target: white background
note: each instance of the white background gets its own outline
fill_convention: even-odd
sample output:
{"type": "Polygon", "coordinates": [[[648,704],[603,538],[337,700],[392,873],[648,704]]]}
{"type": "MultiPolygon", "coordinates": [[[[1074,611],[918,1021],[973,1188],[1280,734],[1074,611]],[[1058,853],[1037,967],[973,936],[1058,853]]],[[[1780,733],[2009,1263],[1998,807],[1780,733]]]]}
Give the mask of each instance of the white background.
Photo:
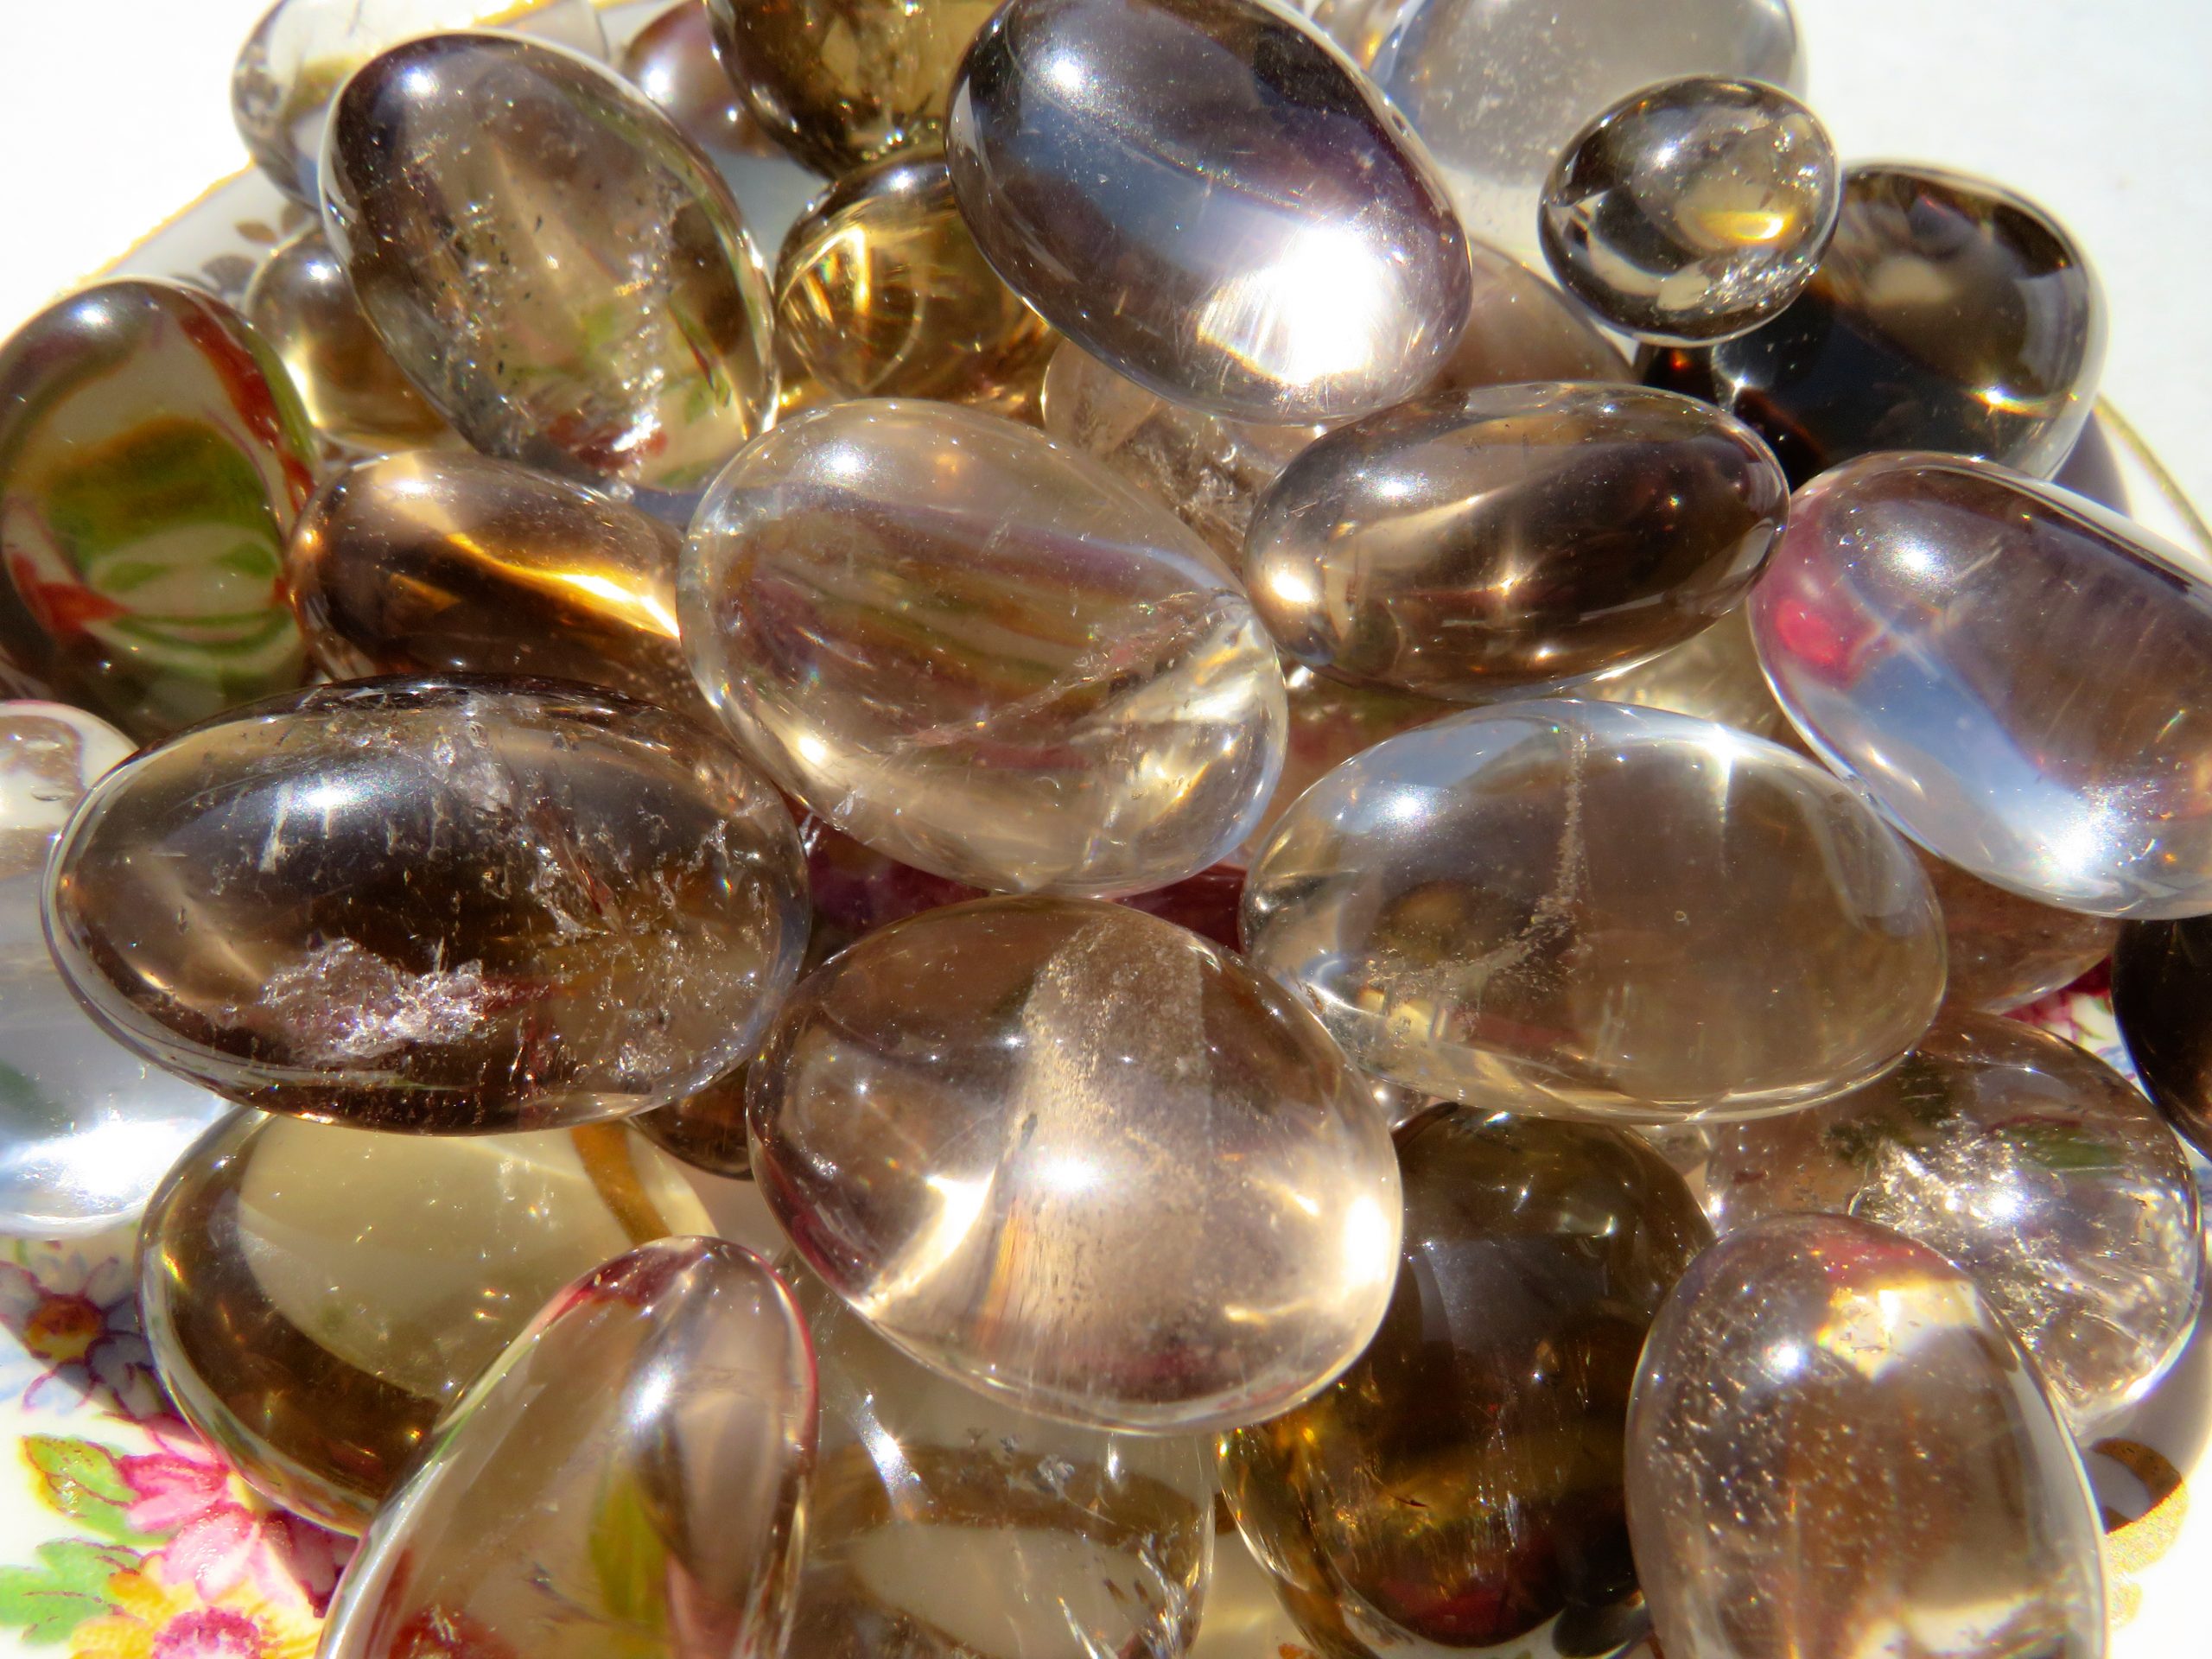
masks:
{"type": "MultiPolygon", "coordinates": [[[[1796,0],[1808,38],[1812,99],[1848,158],[1924,159],[1993,176],[2042,202],[2071,227],[2102,273],[2113,308],[2113,348],[2104,386],[2202,508],[2212,509],[2212,0],[1796,0]]],[[[227,117],[227,79],[234,51],[266,0],[0,0],[0,333],[10,328],[245,159],[227,117]]]]}

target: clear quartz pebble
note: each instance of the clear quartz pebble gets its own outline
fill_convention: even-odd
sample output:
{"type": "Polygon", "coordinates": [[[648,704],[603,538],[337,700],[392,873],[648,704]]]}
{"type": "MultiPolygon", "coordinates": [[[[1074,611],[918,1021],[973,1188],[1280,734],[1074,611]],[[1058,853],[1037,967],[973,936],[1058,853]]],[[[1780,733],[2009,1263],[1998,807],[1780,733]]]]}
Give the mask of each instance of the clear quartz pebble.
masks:
{"type": "Polygon", "coordinates": [[[1605,321],[1640,338],[1681,344],[1744,334],[1783,310],[1808,284],[1835,227],[1841,198],[1840,173],[1833,144],[1815,115],[1789,92],[1759,82],[1694,76],[1641,90],[1608,109],[1570,143],[1546,183],[1540,226],[1544,255],[1559,282],[1605,321]]]}
{"type": "Polygon", "coordinates": [[[1279,425],[1354,416],[1415,395],[1451,356],[1474,298],[1466,243],[1428,160],[1370,86],[1303,20],[1253,0],[1010,0],[976,36],[953,93],[946,143],[954,188],[980,248],[1008,283],[1062,333],[1147,389],[1224,416],[1279,425]]]}
{"type": "Polygon", "coordinates": [[[98,1020],[145,1057],[246,1104],[366,1127],[465,1134],[568,1126],[671,1104],[745,1059],[798,968],[807,931],[803,854],[782,801],[724,745],[675,715],[575,684],[454,677],[327,686],[256,705],[180,735],[113,772],[87,797],[56,851],[46,902],[56,963],[98,1020]]]}
{"type": "Polygon", "coordinates": [[[1981,879],[2042,903],[2107,916],[2173,918],[2212,909],[2212,592],[2185,554],[2087,499],[1982,461],[1932,454],[1872,455],[1830,471],[1796,494],[1789,526],[1749,603],[1754,640],[1777,696],[1812,747],[1864,784],[1884,811],[1928,849],[1981,879]]]}
{"type": "Polygon", "coordinates": [[[1293,998],[1192,932],[1120,906],[1047,898],[998,898],[925,913],[862,939],[804,981],[773,1027],[749,1082],[754,1174],[765,1198],[810,1267],[887,1338],[930,1368],[1043,1416],[1145,1433],[1196,1433],[1249,1422],[1299,1404],[1352,1362],[1374,1332],[1390,1295],[1400,1232],[1400,1182],[1385,1124],[1336,1046],[1293,998]]]}
{"type": "Polygon", "coordinates": [[[1923,1034],[1944,986],[1942,919],[1915,859],[1855,790],[1799,754],[1732,728],[1669,712],[1597,702],[1539,700],[1471,711],[1387,740],[1326,775],[1284,814],[1245,888],[1243,935],[1253,965],[1300,991],[1357,1063],[1408,1088],[1503,1110],[1639,1122],[1757,1116],[1797,1107],[1878,1076],[1923,1034]]]}
{"type": "Polygon", "coordinates": [[[552,1295],[606,1260],[654,1238],[710,1230],[706,1214],[677,1168],[621,1125],[426,1141],[238,1110],[192,1148],[163,1185],[146,1219],[139,1284],[149,1340],[165,1389],[189,1424],[269,1499],[341,1532],[359,1533],[419,1450],[434,1423],[552,1295]]]}
{"type": "Polygon", "coordinates": [[[417,1460],[378,1516],[342,1579],[317,1651],[322,1659],[426,1659],[426,1656],[528,1655],[535,1659],[690,1659],[702,1655],[781,1655],[790,1631],[817,1433],[817,1377],[805,1330],[787,1289],[756,1255],[720,1239],[685,1238],[646,1244],[601,1267],[556,1296],[440,1423],[417,1460]]]}
{"type": "Polygon", "coordinates": [[[1926,1246],[1871,1223],[1835,1216],[1777,1217],[1726,1236],[1692,1264],[1654,1325],[1638,1373],[1628,1428],[1628,1509],[1636,1560],[1663,1649],[1702,1659],[1769,1659],[1777,1654],[1914,1654],[1916,1659],[2101,1659],[2107,1643],[2098,1514],[2069,1439],[2018,1339],[1964,1274],[1926,1246]]]}
{"type": "Polygon", "coordinates": [[[1262,809],[1281,766],[1287,713],[1275,653],[1230,575],[1164,509],[1033,430],[980,412],[924,402],[861,400],[807,412],[753,442],[717,481],[693,527],[679,590],[683,638],[699,682],[742,744],[780,785],[838,829],[905,864],[979,887],[1103,895],[1160,887],[1212,865],[1244,839],[1262,809]]]}

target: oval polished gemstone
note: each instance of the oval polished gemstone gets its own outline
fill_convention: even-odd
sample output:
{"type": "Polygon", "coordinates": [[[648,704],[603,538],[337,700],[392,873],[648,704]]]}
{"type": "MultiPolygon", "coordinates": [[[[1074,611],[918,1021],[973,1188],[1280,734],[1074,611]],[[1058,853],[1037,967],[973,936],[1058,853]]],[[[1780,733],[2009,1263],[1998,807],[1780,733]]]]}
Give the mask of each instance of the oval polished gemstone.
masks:
{"type": "Polygon", "coordinates": [[[1624,386],[1533,384],[1443,394],[1370,416],[1319,439],[1297,458],[1262,499],[1250,525],[1244,572],[1258,615],[1288,654],[1340,677],[1471,702],[1533,687],[1554,687],[1682,642],[1731,609],[1758,573],[1788,515],[1789,486],[1765,446],[1743,424],[1691,399],[1624,386]]]}
{"type": "Polygon", "coordinates": [[[378,1517],[343,1577],[317,1652],[325,1659],[425,1659],[430,1655],[552,1659],[691,1659],[694,1655],[781,1655],[790,1630],[817,1433],[817,1380],[805,1330],[784,1285],[754,1255],[719,1239],[685,1238],[646,1244],[601,1267],[556,1296],[448,1414],[378,1517]]]}
{"type": "Polygon", "coordinates": [[[307,658],[280,584],[282,542],[312,486],[314,436],[282,365],[232,308],[194,289],[131,278],[99,284],[57,302],[0,346],[0,537],[7,550],[0,594],[0,652],[16,671],[62,698],[98,713],[143,741],[243,701],[298,684],[307,658]]]}
{"type": "Polygon", "coordinates": [[[1333,1044],[1291,997],[1188,931],[1121,906],[1063,899],[991,899],[916,917],[860,941],[804,982],[773,1027],[749,1084],[755,1175],[772,1211],[814,1270],[888,1338],[929,1367],[1039,1414],[1108,1427],[1190,1433],[1248,1422],[1298,1404],[1352,1361],[1373,1333],[1389,1299],[1399,1237],[1401,1188],[1386,1128],[1333,1044]]]}
{"type": "Polygon", "coordinates": [[[1789,1109],[1869,1080],[1895,1062],[1927,1028],[1943,991],[1942,921],[1911,854],[1850,786],[1795,753],[1718,724],[1656,710],[1592,702],[1535,701],[1472,711],[1386,741],[1325,776],[1285,814],[1246,886],[1243,931],[1253,964],[1303,993],[1357,1063],[1413,1089],[1506,1110],[1656,1122],[1691,1116],[1744,1116],[1789,1109]]]}
{"type": "Polygon", "coordinates": [[[1930,1659],[2100,1659],[2106,1644],[2098,1516],[2071,1444],[2018,1339],[1961,1272],[1926,1246],[1872,1224],[1834,1216],[1778,1217],[1726,1237],[1691,1266],[1651,1329],[1630,1409],[1628,1506],[1636,1560],[1664,1649],[1706,1659],[1769,1659],[1777,1654],[1911,1654],[1930,1659]]]}
{"type": "Polygon", "coordinates": [[[1351,1369],[1306,1406],[1223,1440],[1224,1492],[1255,1555],[1278,1574],[1286,1603],[1324,1653],[1443,1656],[1517,1641],[1563,1654],[1607,1655],[1641,1634],[1623,1498],[1622,1441],[1637,1357],[1652,1315],[1712,1232],[1682,1179],[1636,1135],[1601,1126],[1519,1119],[1461,1108],[1424,1118],[1398,1137],[1406,1202],[1405,1242],[1395,1297],[1377,1337],[1351,1369]],[[1615,1628],[1613,1643],[1573,1643],[1570,1631],[1615,1628]]]}
{"type": "Polygon", "coordinates": [[[1765,681],[1751,635],[1745,605],[1738,604],[1715,623],[1687,641],[1643,661],[1592,677],[1575,688],[1577,696],[1661,709],[1716,721],[1765,738],[1794,743],[1795,733],[1765,681]]]}
{"type": "Polygon", "coordinates": [[[1699,76],[1643,89],[1611,107],[1572,140],[1546,183],[1539,228],[1545,257],[1561,284],[1611,324],[1641,338],[1680,343],[1711,340],[1745,333],[1782,311],[1808,284],[1835,227],[1842,195],[1840,171],[1831,140],[1814,114],[1787,92],[1759,82],[1699,76]]]}
{"type": "Polygon", "coordinates": [[[1929,168],[1862,165],[1847,172],[1838,227],[1808,289],[1778,317],[1746,334],[1705,348],[1662,352],[1647,370],[1647,378],[1727,408],[1761,432],[1797,484],[1868,452],[1921,449],[1979,456],[2046,477],[2062,465],[2088,418],[2106,350],[2107,314],[2098,282],[2067,232],[2032,203],[1996,185],[1929,168]]]}
{"type": "Polygon", "coordinates": [[[1919,858],[1945,917],[1948,973],[1946,1006],[1952,1009],[2000,1013],[2024,1006],[2069,984],[2108,956],[2122,925],[2111,918],[2087,915],[2037,903],[1980,880],[1922,850],[1919,858]]]}
{"type": "Polygon", "coordinates": [[[666,1235],[710,1231],[705,1212],[676,1166],[620,1125],[429,1141],[238,1111],[187,1154],[149,1208],[140,1261],[141,1302],[158,1373],[181,1414],[261,1493],[291,1510],[348,1534],[361,1531],[443,1412],[557,1290],[630,1247],[666,1235]]]}
{"type": "Polygon", "coordinates": [[[2102,915],[2163,919],[2212,910],[2212,592],[2189,556],[2086,499],[1985,463],[1930,454],[1873,455],[1829,472],[1797,494],[1788,530],[1748,604],[1755,641],[1777,695],[1802,733],[1826,759],[1860,779],[1885,812],[1930,851],[1984,880],[2040,902],[2102,915]]]}
{"type": "Polygon", "coordinates": [[[325,230],[370,321],[404,372],[475,448],[621,493],[638,491],[667,511],[687,506],[741,443],[766,423],[777,400],[768,283],[728,187],[663,114],[611,72],[575,55],[512,35],[434,35],[385,51],[348,80],[333,108],[323,181],[325,230]]]}
{"type": "Polygon", "coordinates": [[[1304,20],[1251,0],[1011,0],[977,35],[953,95],[946,142],[954,188],[980,248],[1009,284],[1071,340],[1151,391],[1237,420],[1285,423],[1354,416],[1415,395],[1447,360],[1470,315],[1472,291],[1466,242],[1427,159],[1382,99],[1304,20]]]}
{"type": "Polygon", "coordinates": [[[805,882],[797,836],[779,799],[725,747],[674,715],[577,685],[452,678],[320,687],[194,728],[113,772],[87,798],[55,854],[47,915],[57,963],[96,1017],[148,1058],[248,1105],[367,1127],[456,1134],[548,1128],[622,1116],[678,1100],[745,1058],[797,971],[805,938],[805,882]]]}
{"type": "Polygon", "coordinates": [[[2193,918],[2179,921],[2126,924],[2121,927],[2113,958],[2112,997],[2113,1010],[2131,1059],[2146,1090],[2178,1132],[2208,1158],[2212,1158],[2212,918],[2193,918]]]}
{"type": "Polygon", "coordinates": [[[694,524],[680,585],[682,632],[696,677],[732,729],[778,782],[834,825],[902,863],[980,887],[1107,895],[1166,886],[1219,861],[1255,823],[1281,767],[1287,712],[1276,654],[1230,575],[1170,514],[1036,432],[981,413],[922,402],[856,401],[808,412],[755,442],[717,481],[694,524]]]}
{"type": "Polygon", "coordinates": [[[410,452],[365,461],[328,479],[305,508],[287,550],[287,571],[295,606],[318,661],[337,679],[385,673],[473,672],[540,675],[603,686],[714,726],[678,641],[675,587],[683,541],[677,531],[635,508],[564,480],[464,452],[410,452]]]}
{"type": "Polygon", "coordinates": [[[1843,1213],[1885,1225],[1929,1245],[1966,1272],[2032,1355],[2058,1409],[2085,1447],[2098,1426],[2147,1390],[2172,1366],[2192,1328],[2202,1297],[2203,1262],[2196,1190],[2181,1144],[2140,1091],[2087,1051],[2014,1020],[1973,1014],[1946,1016],[1891,1073],[1840,1098],[1781,1117],[1716,1128],[1704,1173],[1708,1213],[1724,1234],[1775,1213],[1843,1213]]]}

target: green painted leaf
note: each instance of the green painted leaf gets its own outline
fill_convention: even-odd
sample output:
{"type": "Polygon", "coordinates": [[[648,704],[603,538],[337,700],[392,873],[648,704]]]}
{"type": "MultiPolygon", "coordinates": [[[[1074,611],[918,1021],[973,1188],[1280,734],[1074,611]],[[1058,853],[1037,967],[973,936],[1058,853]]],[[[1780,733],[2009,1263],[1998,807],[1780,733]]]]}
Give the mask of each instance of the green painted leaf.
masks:
{"type": "Polygon", "coordinates": [[[37,1547],[38,1567],[0,1568],[0,1625],[20,1630],[26,1644],[40,1645],[60,1643],[79,1625],[109,1610],[108,1584],[115,1574],[139,1567],[143,1559],[138,1551],[81,1539],[48,1541],[37,1547]]]}
{"type": "Polygon", "coordinates": [[[136,1495],[122,1476],[116,1455],[111,1449],[86,1440],[48,1436],[27,1436],[22,1442],[23,1454],[40,1479],[42,1497],[50,1506],[111,1540],[151,1542],[151,1536],[134,1530],[125,1515],[136,1495]]]}

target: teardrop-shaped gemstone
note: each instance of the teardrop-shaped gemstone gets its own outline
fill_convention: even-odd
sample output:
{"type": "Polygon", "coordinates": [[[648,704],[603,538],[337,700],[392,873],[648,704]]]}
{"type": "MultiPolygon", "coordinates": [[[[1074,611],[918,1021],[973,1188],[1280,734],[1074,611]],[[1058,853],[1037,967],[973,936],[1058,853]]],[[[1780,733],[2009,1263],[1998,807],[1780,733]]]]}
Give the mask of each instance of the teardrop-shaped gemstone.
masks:
{"type": "Polygon", "coordinates": [[[1288,654],[1338,676],[1436,697],[1477,702],[1533,687],[1554,687],[1683,642],[1731,609],[1758,573],[1788,512],[1788,483],[1764,445],[1741,423],[1688,398],[1629,387],[1535,383],[1446,393],[1380,413],[1327,435],[1301,453],[1263,496],[1250,524],[1244,571],[1258,614],[1288,654]]]}
{"type": "Polygon", "coordinates": [[[861,940],[805,981],[772,1029],[749,1084],[756,1180],[810,1266],[892,1341],[930,1367],[1044,1415],[1143,1432],[1199,1432],[1259,1420],[1306,1399],[1356,1357],[1381,1319],[1395,1272],[1402,1199],[1388,1131],[1333,1044],[1294,999],[1194,933],[1122,906],[1064,899],[993,899],[921,915],[861,940]]]}
{"type": "Polygon", "coordinates": [[[1727,1236],[1693,1263],[1653,1325],[1639,1370],[1627,1433],[1629,1516],[1637,1568],[1664,1650],[1707,1659],[1770,1659],[1775,1655],[1913,1654],[1943,1659],[2101,1659],[2106,1639],[2098,1516],[2072,1446],[2019,1342],[1967,1276],[1926,1246],[1873,1224],[1829,1215],[1776,1217],[1727,1236]]]}
{"type": "Polygon", "coordinates": [[[7,551],[0,594],[0,651],[16,671],[61,698],[98,712],[140,741],[160,735],[238,702],[298,684],[307,657],[281,587],[283,540],[311,487],[315,438],[282,365],[232,309],[206,294],[169,283],[129,278],[88,288],[47,308],[0,348],[0,535],[7,551]]]}
{"type": "Polygon", "coordinates": [[[1473,711],[1387,740],[1324,777],[1284,815],[1246,887],[1243,932],[1254,964],[1304,994],[1357,1063],[1415,1090],[1510,1111],[1656,1122],[1692,1116],[1754,1116],[1837,1093],[1881,1073],[1920,1038],[1943,989],[1942,918],[1911,853],[1850,785],[1796,753],[1726,727],[1668,712],[1594,702],[1535,701],[1473,711]]]}
{"type": "Polygon", "coordinates": [[[318,1650],[323,1659],[425,1659],[425,1656],[529,1655],[531,1659],[693,1659],[693,1656],[781,1655],[790,1631],[817,1432],[817,1380],[805,1330],[784,1285],[756,1255],[719,1239],[684,1238],[647,1244],[600,1268],[555,1297],[445,1418],[374,1522],[343,1578],[318,1650]]]}
{"type": "Polygon", "coordinates": [[[676,1166],[622,1126],[425,1141],[238,1110],[184,1156],[149,1211],[141,1258],[141,1301],[158,1372],[180,1411],[257,1491],[296,1512],[349,1534],[362,1530],[440,1416],[554,1294],[611,1257],[655,1237],[710,1231],[706,1214],[676,1166]]]}
{"type": "Polygon", "coordinates": [[[1148,390],[1235,419],[1279,423],[1351,417],[1415,395],[1446,362],[1468,320],[1472,296],[1466,242],[1427,157],[1373,88],[1303,19],[1252,0],[1011,0],[978,34],[954,91],[946,141],[954,187],[979,246],[1006,281],[1060,331],[1148,390]]]}
{"type": "Polygon", "coordinates": [[[454,677],[318,687],[193,729],[117,770],[87,797],[55,855],[47,918],[58,964],[98,1019],[149,1058],[245,1104],[371,1127],[449,1134],[548,1128],[622,1116],[677,1100],[744,1060],[797,971],[805,938],[805,881],[798,837],[779,798],[728,749],[676,715],[579,686],[454,677]]]}
{"type": "Polygon", "coordinates": [[[1647,1326],[1676,1279],[1713,1236],[1683,1179],[1638,1136],[1605,1127],[1491,1116],[1465,1107],[1425,1118],[1398,1136],[1406,1201],[1405,1241],[1395,1294],[1379,1333],[1351,1370],[1303,1408],[1223,1440],[1224,1493],[1255,1555],[1278,1574],[1286,1603],[1321,1651],[1358,1656],[1490,1649],[1606,1655],[1640,1635],[1623,1491],[1622,1445],[1630,1389],[1647,1326]],[[1568,1632],[1611,1624],[1617,1643],[1573,1643],[1568,1632]]]}
{"type": "Polygon", "coordinates": [[[2107,916],[2172,918],[2212,910],[2212,590],[2187,555],[2086,499],[1986,463],[1927,454],[1872,455],[1828,473],[1798,493],[1787,532],[1749,602],[1753,636],[1776,693],[1802,734],[1830,760],[1859,779],[1887,815],[1931,851],[1985,880],[2042,902],[2107,916]]]}
{"type": "Polygon", "coordinates": [[[715,484],[693,528],[681,583],[682,634],[698,680],[741,741],[779,783],[836,827],[903,863],[978,887],[1112,894],[1166,886],[1219,861],[1255,823],[1281,764],[1286,705],[1275,652],[1230,574],[1167,512],[1034,431],[979,412],[921,402],[868,400],[832,405],[787,422],[752,445],[715,484]]]}
{"type": "Polygon", "coordinates": [[[2113,955],[2112,981],[2113,1008],[2131,1059],[2149,1095],[2178,1131],[2205,1156],[2212,1158],[2212,918],[2199,917],[2178,921],[2123,924],[2113,955]]]}
{"type": "Polygon", "coordinates": [[[418,38],[381,54],[347,81],[332,110],[323,179],[325,230],[371,322],[404,371],[475,448],[674,508],[689,504],[742,442],[768,422],[777,394],[767,282],[727,185],[667,118],[612,72],[575,54],[517,36],[465,33],[418,38]]]}
{"type": "Polygon", "coordinates": [[[2046,906],[1999,887],[1916,848],[1943,914],[1947,938],[1947,1008],[1999,1013],[2019,1007],[2069,984],[2110,955],[2122,925],[2114,919],[2046,906]]]}

